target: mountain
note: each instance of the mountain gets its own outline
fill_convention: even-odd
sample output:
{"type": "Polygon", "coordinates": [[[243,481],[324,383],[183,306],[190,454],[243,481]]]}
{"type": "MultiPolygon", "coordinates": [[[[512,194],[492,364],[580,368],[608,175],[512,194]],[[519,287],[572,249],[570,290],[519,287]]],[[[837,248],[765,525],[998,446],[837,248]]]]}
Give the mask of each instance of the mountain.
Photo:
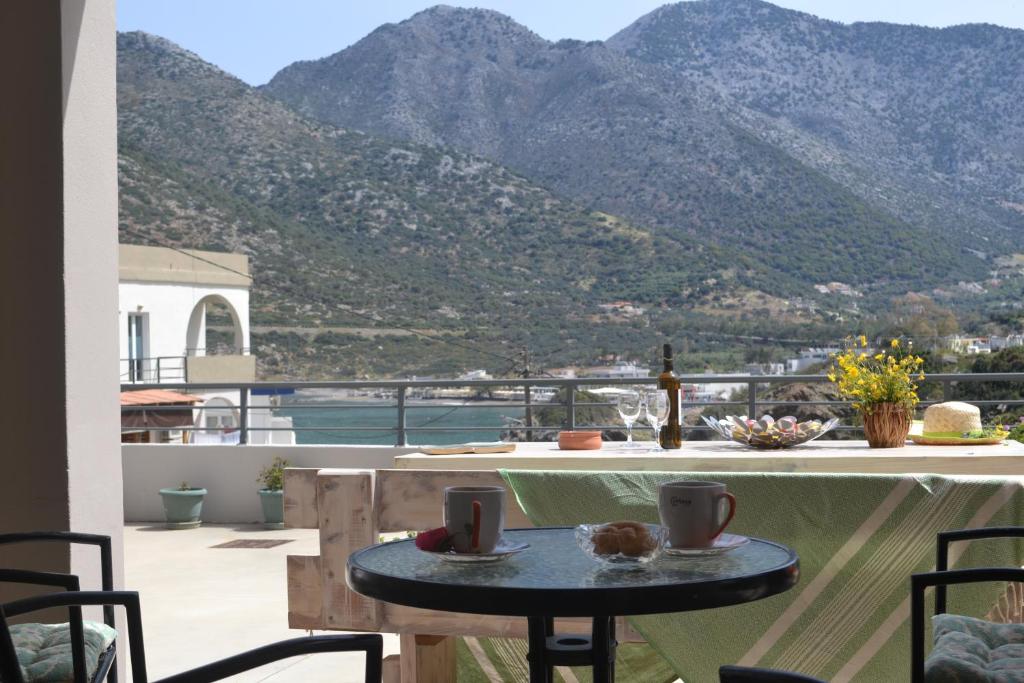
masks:
{"type": "Polygon", "coordinates": [[[909,219],[959,229],[986,251],[1020,237],[1024,222],[1024,31],[988,25],[965,25],[940,29],[879,23],[839,24],[756,0],[715,0],[666,5],[648,14],[606,41],[608,46],[645,63],[659,65],[710,88],[777,124],[772,140],[810,164],[848,184],[871,201],[909,219]],[[809,149],[806,140],[819,142],[819,150],[809,149]]]}
{"type": "MultiPolygon", "coordinates": [[[[742,277],[725,273],[736,261],[693,238],[669,239],[613,215],[585,209],[490,161],[441,147],[391,141],[313,121],[164,39],[142,33],[118,35],[118,105],[121,233],[123,241],[243,252],[253,259],[253,324],[293,326],[415,327],[449,339],[449,344],[411,344],[409,338],[391,345],[409,355],[387,369],[378,364],[383,357],[394,360],[373,338],[325,336],[314,342],[335,347],[345,374],[459,369],[453,362],[481,364],[481,357],[467,350],[494,343],[489,368],[526,344],[568,357],[582,347],[585,360],[604,342],[621,349],[633,344],[654,347],[655,342],[627,332],[626,325],[599,332],[600,304],[620,300],[682,304],[700,299],[710,277],[741,282],[757,265],[741,266],[742,277]]],[[[318,356],[307,348],[303,352],[312,366],[318,356]]]]}
{"type": "Polygon", "coordinates": [[[937,30],[879,24],[841,25],[753,0],[702,0],[664,6],[605,42],[547,41],[494,11],[434,7],[400,23],[384,25],[353,46],[323,59],[287,66],[263,90],[311,118],[396,139],[454,147],[487,157],[586,205],[624,217],[672,240],[688,236],[729,249],[756,253],[774,273],[808,284],[838,279],[881,294],[986,278],[994,256],[1024,228],[1021,112],[1024,32],[984,26],[937,30]]]}

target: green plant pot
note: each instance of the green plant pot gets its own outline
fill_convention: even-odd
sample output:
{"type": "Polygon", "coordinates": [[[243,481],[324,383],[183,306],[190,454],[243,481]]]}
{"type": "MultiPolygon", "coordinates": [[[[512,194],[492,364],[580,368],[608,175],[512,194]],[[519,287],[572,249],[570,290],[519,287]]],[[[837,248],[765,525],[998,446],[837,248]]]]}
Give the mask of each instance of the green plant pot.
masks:
{"type": "Polygon", "coordinates": [[[167,529],[187,529],[196,528],[201,525],[201,510],[204,497],[207,493],[207,489],[195,489],[183,490],[170,488],[160,489],[165,512],[166,524],[167,529]]]}
{"type": "Polygon", "coordinates": [[[259,489],[259,493],[265,526],[269,529],[284,529],[283,490],[259,489]]]}

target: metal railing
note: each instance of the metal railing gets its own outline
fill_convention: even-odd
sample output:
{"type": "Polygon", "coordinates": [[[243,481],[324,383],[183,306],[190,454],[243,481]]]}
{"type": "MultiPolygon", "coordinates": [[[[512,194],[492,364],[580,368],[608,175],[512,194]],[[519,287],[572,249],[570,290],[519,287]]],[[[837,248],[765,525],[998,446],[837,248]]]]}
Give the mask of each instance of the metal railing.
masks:
{"type": "Polygon", "coordinates": [[[121,369],[120,375],[122,383],[135,384],[158,384],[164,382],[186,382],[186,356],[157,356],[159,357],[125,358],[120,359],[121,369]]]}
{"type": "Polygon", "coordinates": [[[233,355],[250,355],[250,347],[244,347],[240,350],[230,349],[226,347],[209,348],[201,347],[186,349],[186,353],[182,355],[135,358],[120,358],[120,379],[123,384],[158,384],[168,382],[187,382],[187,363],[189,357],[204,356],[233,355]]]}
{"type": "MultiPolygon", "coordinates": [[[[249,443],[250,431],[370,432],[394,434],[394,445],[407,446],[409,433],[500,431],[522,433],[528,442],[539,432],[565,429],[622,430],[621,425],[579,424],[577,419],[580,408],[613,406],[610,402],[578,401],[577,393],[588,388],[619,386],[656,387],[657,378],[537,378],[510,378],[512,379],[331,381],[291,382],[122,384],[122,391],[155,388],[198,393],[218,393],[237,392],[239,444],[249,443]],[[279,408],[250,405],[250,393],[300,392],[304,390],[374,390],[393,399],[394,403],[342,404],[331,402],[290,402],[287,409],[328,410],[394,409],[396,421],[392,427],[357,426],[301,428],[250,427],[250,411],[273,411],[279,408]],[[445,426],[410,426],[407,419],[410,409],[422,408],[423,404],[410,403],[410,394],[425,389],[465,388],[478,391],[475,396],[454,407],[503,408],[523,408],[522,424],[507,424],[503,427],[473,425],[445,426]],[[510,388],[523,390],[523,400],[481,403],[489,390],[510,388]],[[534,419],[539,410],[552,408],[563,416],[559,424],[537,424],[534,419]],[[553,389],[558,391],[550,402],[540,404],[530,399],[534,390],[553,389]]],[[[851,402],[840,400],[803,401],[759,397],[759,390],[785,384],[826,383],[825,375],[683,375],[679,378],[683,385],[733,385],[740,390],[742,398],[722,400],[693,399],[681,401],[681,408],[739,406],[748,415],[755,416],[772,405],[836,406],[849,408],[851,402]]],[[[954,385],[984,382],[1024,383],[1024,373],[958,373],[929,375],[919,384],[941,386],[941,398],[921,401],[922,406],[952,398],[954,385]]],[[[969,399],[978,406],[1024,406],[1024,399],[969,399]]],[[[122,411],[143,409],[149,411],[182,410],[182,406],[123,406],[122,411]]],[[[162,430],[204,431],[204,426],[166,428],[162,430]]],[[[706,430],[705,426],[684,426],[685,431],[706,430]]],[[[857,430],[856,426],[844,425],[839,430],[857,430]]],[[[217,406],[210,409],[224,411],[225,407],[217,406]]]]}

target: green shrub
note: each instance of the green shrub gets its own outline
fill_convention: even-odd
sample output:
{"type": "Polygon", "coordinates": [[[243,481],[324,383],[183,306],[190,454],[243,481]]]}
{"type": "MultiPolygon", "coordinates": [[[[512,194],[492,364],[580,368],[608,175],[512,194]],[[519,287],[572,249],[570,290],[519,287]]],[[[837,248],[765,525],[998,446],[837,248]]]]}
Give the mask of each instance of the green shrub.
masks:
{"type": "Polygon", "coordinates": [[[288,461],[280,457],[275,457],[272,463],[261,470],[257,481],[263,484],[264,489],[272,491],[278,491],[283,490],[284,482],[284,469],[290,465],[288,461]]]}

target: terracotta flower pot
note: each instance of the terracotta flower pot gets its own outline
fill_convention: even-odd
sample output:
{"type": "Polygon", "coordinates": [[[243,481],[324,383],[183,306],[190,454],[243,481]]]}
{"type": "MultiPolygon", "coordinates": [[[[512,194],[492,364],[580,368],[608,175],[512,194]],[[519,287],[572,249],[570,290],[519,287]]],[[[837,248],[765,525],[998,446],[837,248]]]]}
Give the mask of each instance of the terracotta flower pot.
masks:
{"type": "Polygon", "coordinates": [[[891,403],[885,403],[873,406],[870,413],[863,414],[864,430],[869,446],[873,448],[898,448],[904,446],[911,426],[911,417],[909,411],[902,405],[891,403]]]}
{"type": "Polygon", "coordinates": [[[563,450],[595,450],[602,448],[602,437],[600,431],[561,431],[558,436],[559,448],[563,450]]]}

